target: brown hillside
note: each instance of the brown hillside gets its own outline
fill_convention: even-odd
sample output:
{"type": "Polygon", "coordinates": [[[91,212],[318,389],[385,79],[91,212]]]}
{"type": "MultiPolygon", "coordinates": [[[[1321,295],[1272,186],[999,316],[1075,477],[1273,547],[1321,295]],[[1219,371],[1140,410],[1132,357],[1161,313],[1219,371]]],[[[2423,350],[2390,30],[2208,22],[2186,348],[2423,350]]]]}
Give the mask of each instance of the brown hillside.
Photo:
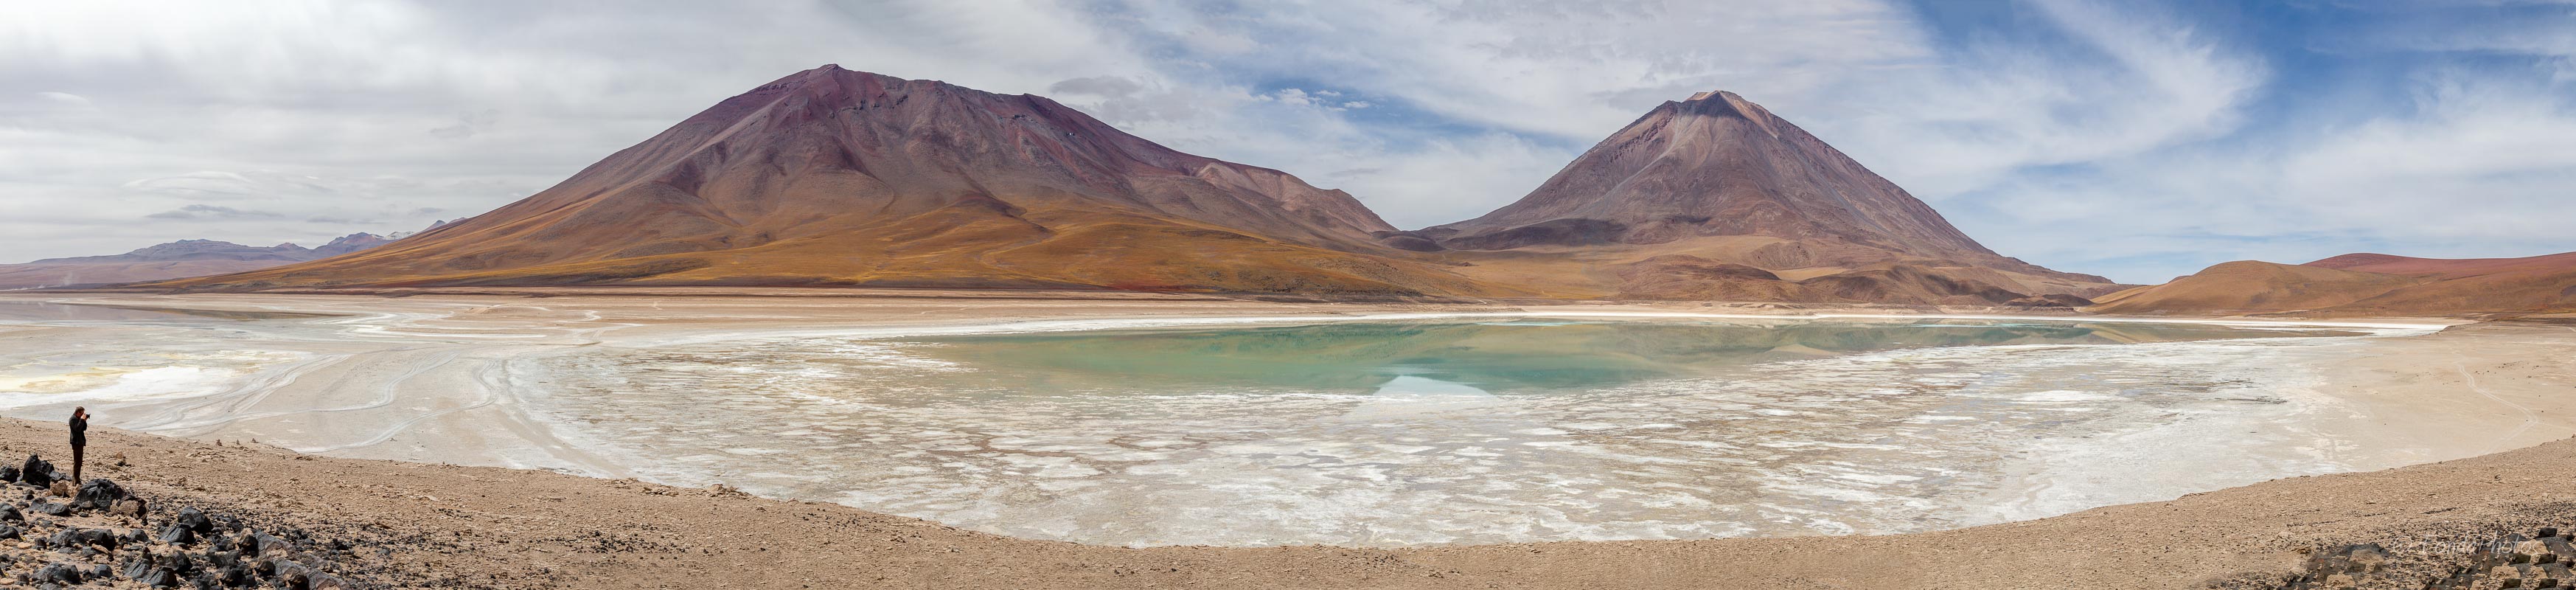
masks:
{"type": "Polygon", "coordinates": [[[2090,308],[2100,313],[2258,313],[2324,309],[2362,300],[2419,282],[2409,277],[2326,268],[2251,261],[2240,261],[2220,264],[2162,285],[2144,289],[2090,308]]]}
{"type": "Polygon", "coordinates": [[[2533,271],[2546,272],[2553,269],[2576,268],[2576,252],[2518,258],[2454,259],[2420,258],[2368,253],[2347,254],[2307,263],[2302,266],[2308,266],[2390,274],[2433,276],[2444,278],[2457,278],[2502,272],[2533,271]]]}
{"type": "Polygon", "coordinates": [[[2348,254],[2297,266],[2245,261],[2225,263],[2170,283],[2104,298],[2102,304],[2088,309],[2106,313],[2255,313],[2304,312],[2333,315],[2468,315],[2576,310],[2576,253],[2507,259],[2429,259],[2376,254],[2348,254]]]}

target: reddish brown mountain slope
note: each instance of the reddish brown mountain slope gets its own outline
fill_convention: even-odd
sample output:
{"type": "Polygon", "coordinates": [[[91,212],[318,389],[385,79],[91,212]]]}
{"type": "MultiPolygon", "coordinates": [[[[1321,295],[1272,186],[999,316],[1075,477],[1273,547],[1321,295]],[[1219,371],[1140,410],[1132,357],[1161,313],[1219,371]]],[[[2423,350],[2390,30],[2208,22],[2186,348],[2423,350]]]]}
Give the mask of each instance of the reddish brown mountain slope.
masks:
{"type": "Polygon", "coordinates": [[[2502,272],[2543,271],[2551,269],[2576,268],[2576,252],[2518,258],[2454,259],[2419,258],[2370,253],[2347,254],[2302,264],[2306,266],[2376,273],[2457,278],[2502,272]]]}
{"type": "Polygon", "coordinates": [[[2468,315],[2576,311],[2576,252],[2551,255],[2504,259],[2427,259],[2378,254],[2348,254],[2296,266],[2247,261],[2225,263],[2166,284],[2124,293],[2089,310],[2107,313],[2269,313],[2302,312],[2325,315],[2468,315]]]}
{"type": "Polygon", "coordinates": [[[169,287],[247,289],[300,286],[553,285],[567,284],[742,285],[858,285],[948,287],[1089,287],[1274,292],[1405,294],[1479,294],[1489,290],[1434,265],[1400,258],[1371,235],[1394,230],[1345,192],[1318,189],[1282,172],[1186,154],[1140,139],[1043,97],[997,95],[933,81],[910,80],[826,66],[801,72],[726,100],[527,199],[358,255],[233,275],[159,283],[169,287]]]}
{"type": "Polygon", "coordinates": [[[1420,251],[1452,250],[1445,256],[1479,265],[1469,275],[1542,280],[1544,290],[1572,294],[1600,291],[1641,298],[1759,297],[1766,300],[1994,304],[2037,293],[2095,295],[2114,289],[2103,277],[2056,272],[1996,254],[1957,230],[1932,208],[1800,128],[1733,93],[1715,92],[1663,104],[1601,142],[1521,200],[1475,219],[1386,236],[1388,243],[1420,251]],[[1796,285],[1766,285],[1744,273],[1701,270],[1711,263],[1797,273],[1796,285]]]}

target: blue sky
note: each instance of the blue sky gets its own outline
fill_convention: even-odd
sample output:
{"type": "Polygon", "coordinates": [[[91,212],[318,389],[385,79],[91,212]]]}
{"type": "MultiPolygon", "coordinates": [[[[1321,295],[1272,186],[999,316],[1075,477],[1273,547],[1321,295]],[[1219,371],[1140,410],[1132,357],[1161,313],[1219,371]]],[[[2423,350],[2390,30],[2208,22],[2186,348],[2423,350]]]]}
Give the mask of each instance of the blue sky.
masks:
{"type": "Polygon", "coordinates": [[[2561,1],[2176,2],[1811,0],[1806,2],[1406,0],[1266,2],[1111,0],[645,3],[606,12],[508,2],[259,1],[212,4],[16,3],[0,9],[0,162],[0,261],[115,252],[178,238],[313,243],[353,231],[400,231],[489,209],[533,192],[716,101],[782,75],[822,63],[1063,100],[1135,133],[1187,151],[1279,169],[1356,195],[1401,227],[1467,219],[1519,197],[1588,146],[1658,103],[1706,90],[1733,90],[1798,123],[1924,199],[1990,248],[2052,267],[2150,283],[2236,258],[2297,262],[2358,250],[2447,257],[2532,255],[2576,247],[2576,2],[2561,1]]]}

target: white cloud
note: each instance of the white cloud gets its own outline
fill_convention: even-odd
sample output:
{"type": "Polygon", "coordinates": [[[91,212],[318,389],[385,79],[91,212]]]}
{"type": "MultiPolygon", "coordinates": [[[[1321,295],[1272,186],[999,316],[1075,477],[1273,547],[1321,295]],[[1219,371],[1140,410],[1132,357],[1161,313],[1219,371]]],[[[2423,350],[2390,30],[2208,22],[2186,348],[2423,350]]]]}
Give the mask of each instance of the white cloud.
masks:
{"type": "Polygon", "coordinates": [[[2132,155],[2227,134],[2243,120],[2241,109],[2265,87],[2267,67],[2258,57],[2226,51],[2185,24],[2161,15],[2115,11],[2106,6],[2075,0],[2038,1],[2048,21],[2077,43],[2075,49],[1992,40],[1972,44],[1938,67],[1910,69],[1850,80],[1822,112],[1827,118],[1810,126],[1867,165],[1924,198],[1938,202],[1951,196],[1987,188],[2026,167],[2091,162],[2132,155]]]}
{"type": "Polygon", "coordinates": [[[2554,88],[2501,86],[2445,81],[2432,83],[2416,113],[2374,119],[2352,128],[2331,131],[2282,163],[2285,196],[2313,211],[2319,220],[2376,233],[2432,241],[2479,241],[2568,247],[2570,222],[2576,222],[2576,112],[2554,88]]]}

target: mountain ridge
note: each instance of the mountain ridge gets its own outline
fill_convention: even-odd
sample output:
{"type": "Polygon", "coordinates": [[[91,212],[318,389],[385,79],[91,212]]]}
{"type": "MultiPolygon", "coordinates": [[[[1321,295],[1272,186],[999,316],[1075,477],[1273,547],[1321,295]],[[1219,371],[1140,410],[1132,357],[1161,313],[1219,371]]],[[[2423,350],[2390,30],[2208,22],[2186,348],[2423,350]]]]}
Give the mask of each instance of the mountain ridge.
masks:
{"type": "Polygon", "coordinates": [[[319,259],[368,249],[391,242],[394,238],[363,232],[337,237],[320,248],[308,248],[290,242],[264,248],[208,239],[185,239],[143,247],[122,254],[49,258],[22,263],[0,265],[0,289],[17,289],[117,284],[239,272],[319,259]]]}
{"type": "Polygon", "coordinates": [[[2457,259],[2420,258],[2372,253],[2346,254],[2297,265],[2252,261],[2226,262],[2161,285],[2141,287],[2104,297],[2086,311],[2129,314],[2289,314],[2345,316],[2398,315],[2516,315],[2576,311],[2576,252],[2513,258],[2457,259]]]}
{"type": "Polygon", "coordinates": [[[994,94],[932,80],[909,80],[826,65],[786,76],[724,100],[527,198],[358,255],[242,273],[149,283],[141,286],[197,290],[348,287],[631,285],[1108,289],[1364,296],[1647,298],[1740,292],[1778,301],[1996,305],[2028,295],[2091,295],[2115,289],[2106,278],[2047,270],[1987,250],[1909,194],[1785,120],[1729,91],[1666,102],[1591,150],[1521,201],[1475,219],[1413,231],[1397,230],[1345,191],[1318,188],[1286,172],[1180,152],[1123,131],[1043,96],[994,94]],[[1710,289],[1689,282],[1799,282],[1710,289]],[[1740,265],[1777,273],[1769,280],[1711,265],[1740,265]]]}

